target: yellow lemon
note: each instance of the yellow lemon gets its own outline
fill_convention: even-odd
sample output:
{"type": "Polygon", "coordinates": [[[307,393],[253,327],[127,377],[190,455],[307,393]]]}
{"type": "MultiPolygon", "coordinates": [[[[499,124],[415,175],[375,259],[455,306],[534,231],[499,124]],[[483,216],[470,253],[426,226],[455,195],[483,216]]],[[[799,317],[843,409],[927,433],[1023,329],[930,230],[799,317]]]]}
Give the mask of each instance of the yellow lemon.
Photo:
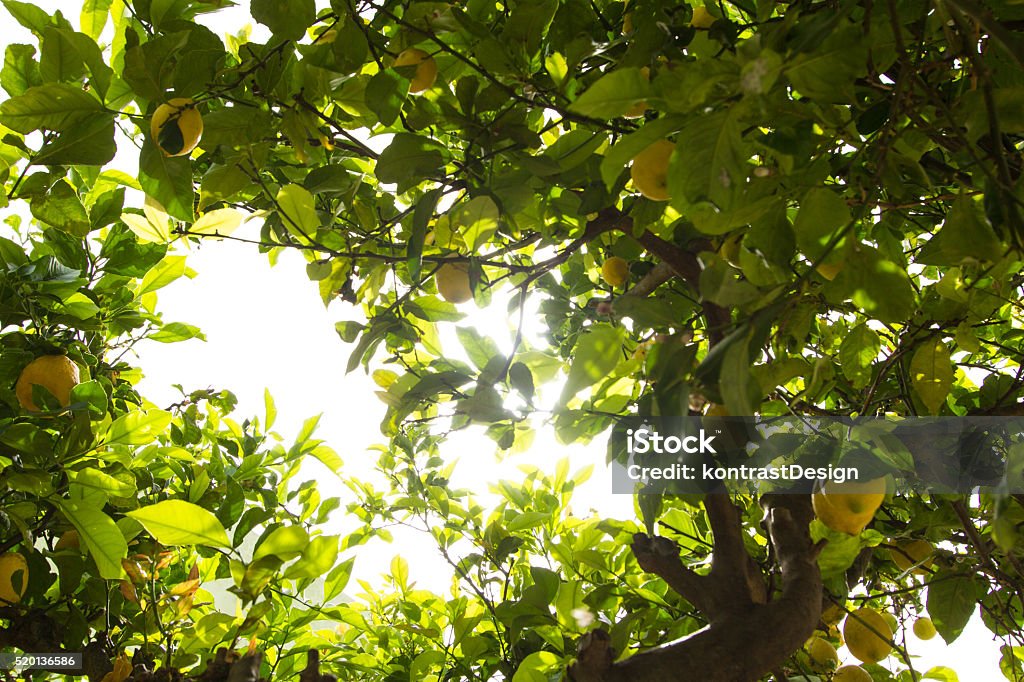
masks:
{"type": "Polygon", "coordinates": [[[157,107],[150,121],[150,132],[153,140],[166,156],[171,157],[187,155],[197,146],[203,131],[203,121],[194,101],[188,98],[175,98],[157,107]]]}
{"type": "Polygon", "coordinates": [[[933,546],[927,541],[919,539],[917,540],[898,542],[895,548],[888,550],[893,561],[901,571],[908,571],[912,566],[919,565],[913,572],[920,575],[928,575],[927,569],[933,562],[933,546]]]}
{"type": "Polygon", "coordinates": [[[629,265],[627,261],[620,257],[612,257],[607,259],[602,266],[601,273],[603,280],[609,285],[613,287],[619,287],[628,281],[629,275],[629,265]]]}
{"type": "Polygon", "coordinates": [[[886,485],[885,477],[862,482],[850,481],[840,483],[830,482],[825,484],[822,489],[812,495],[812,504],[816,515],[828,528],[854,535],[859,534],[873,518],[885,495],[886,485]]]}
{"type": "Polygon", "coordinates": [[[839,665],[839,658],[835,648],[827,641],[820,637],[813,637],[805,646],[813,670],[817,672],[821,672],[834,670],[839,665]]]}
{"type": "Polygon", "coordinates": [[[914,621],[912,628],[915,635],[922,640],[931,640],[937,633],[937,631],[932,620],[927,617],[921,617],[914,621]]]}
{"type": "Polygon", "coordinates": [[[25,410],[39,413],[40,409],[33,401],[33,385],[39,385],[45,388],[64,406],[69,405],[71,389],[80,382],[78,366],[67,356],[47,355],[37,358],[29,363],[22,371],[16,383],[15,391],[19,403],[25,410]]]}
{"type": "Polygon", "coordinates": [[[0,605],[7,605],[19,603],[26,590],[28,582],[28,566],[26,560],[21,554],[10,552],[0,555],[0,605]]]}
{"type": "Polygon", "coordinates": [[[702,29],[709,29],[717,19],[703,6],[699,6],[694,8],[690,25],[695,28],[702,29]]]}
{"type": "Polygon", "coordinates": [[[887,657],[891,651],[892,630],[881,614],[871,608],[861,608],[850,614],[845,621],[843,633],[845,642],[852,655],[862,662],[867,663],[876,663],[887,657]]]}
{"type": "Polygon", "coordinates": [[[654,201],[665,201],[671,197],[668,191],[667,178],[670,158],[675,148],[674,144],[667,140],[659,140],[642,151],[633,159],[631,169],[631,176],[634,187],[644,196],[654,201]]]}
{"type": "Polygon", "coordinates": [[[435,280],[438,291],[446,301],[457,304],[466,302],[474,298],[470,282],[468,264],[464,262],[442,264],[435,275],[435,280]]]}
{"type": "Polygon", "coordinates": [[[416,66],[415,72],[410,84],[410,93],[417,94],[429,89],[435,82],[437,74],[437,66],[435,60],[426,52],[417,48],[408,48],[400,53],[395,60],[393,67],[416,66]]]}
{"type": "Polygon", "coordinates": [[[837,670],[832,678],[832,682],[873,682],[869,673],[859,666],[851,665],[841,667],[837,670]]]}

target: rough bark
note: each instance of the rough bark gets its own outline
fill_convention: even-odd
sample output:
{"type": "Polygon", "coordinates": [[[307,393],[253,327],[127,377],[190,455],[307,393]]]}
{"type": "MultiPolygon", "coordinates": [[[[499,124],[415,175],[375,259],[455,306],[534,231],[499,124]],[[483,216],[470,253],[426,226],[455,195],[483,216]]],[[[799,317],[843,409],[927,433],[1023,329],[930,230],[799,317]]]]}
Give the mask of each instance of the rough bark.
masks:
{"type": "Polygon", "coordinates": [[[725,494],[711,494],[703,500],[714,529],[714,554],[711,573],[699,576],[684,565],[670,540],[637,534],[632,548],[643,569],[661,576],[675,590],[708,618],[709,626],[691,637],[614,662],[608,635],[597,630],[581,640],[578,661],[569,671],[575,682],[755,682],[781,666],[783,662],[807,640],[820,619],[822,583],[816,560],[821,547],[812,543],[807,527],[813,515],[807,495],[770,495],[762,498],[767,529],[776,555],[781,584],[777,595],[769,595],[763,578],[742,545],[742,527],[739,513],[725,494]]]}

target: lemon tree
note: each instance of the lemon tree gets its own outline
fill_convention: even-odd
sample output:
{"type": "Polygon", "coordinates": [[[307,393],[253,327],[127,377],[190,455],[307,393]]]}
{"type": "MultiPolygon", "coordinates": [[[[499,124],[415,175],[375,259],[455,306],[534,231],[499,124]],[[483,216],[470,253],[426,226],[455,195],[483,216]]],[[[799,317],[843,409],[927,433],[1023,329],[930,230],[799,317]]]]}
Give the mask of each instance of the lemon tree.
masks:
{"type": "Polygon", "coordinates": [[[591,444],[626,416],[903,417],[1014,417],[1023,414],[1022,353],[1022,8],[1009,0],[725,2],[522,0],[500,3],[251,1],[252,29],[218,29],[219,1],[90,1],[54,13],[30,2],[3,0],[3,10],[25,36],[7,46],[0,75],[0,169],[5,227],[0,237],[0,551],[24,558],[29,579],[16,604],[0,607],[0,645],[6,649],[89,651],[92,682],[126,674],[127,651],[150,676],[341,679],[674,680],[695,671],[724,680],[811,676],[808,640],[839,649],[838,679],[913,677],[916,640],[903,634],[924,616],[947,644],[971,627],[986,627],[1000,643],[988,655],[1009,680],[1021,677],[1021,483],[979,442],[950,471],[944,441],[878,438],[885,488],[829,485],[809,494],[644,495],[631,519],[602,519],[570,506],[580,475],[555,466],[494,487],[502,501],[487,511],[453,487],[448,434],[465,429],[484,433],[506,457],[530,446],[539,427],[566,444],[591,444]],[[159,290],[187,274],[190,250],[209,238],[263,251],[274,263],[286,249],[300,253],[325,305],[341,300],[336,328],[351,371],[369,371],[380,388],[382,488],[343,477],[346,499],[294,482],[303,458],[342,468],[335,452],[312,436],[315,419],[288,448],[271,436],[275,409],[235,418],[227,388],[185,388],[180,404],[154,407],[139,392],[130,349],[144,337],[167,343],[203,337],[199,328],[160,316],[159,290]],[[450,594],[415,589],[417,563],[396,559],[386,589],[342,596],[359,552],[410,524],[430,535],[454,569],[450,594]],[[511,329],[472,325],[470,300],[508,310],[511,329]],[[933,495],[894,485],[921,473],[950,484],[933,495]],[[227,583],[241,606],[221,612],[206,587],[227,583]],[[961,472],[989,478],[978,495],[955,488],[961,472]],[[855,613],[876,614],[886,629],[861,627],[855,613]],[[42,357],[64,369],[38,373],[42,357]]]}

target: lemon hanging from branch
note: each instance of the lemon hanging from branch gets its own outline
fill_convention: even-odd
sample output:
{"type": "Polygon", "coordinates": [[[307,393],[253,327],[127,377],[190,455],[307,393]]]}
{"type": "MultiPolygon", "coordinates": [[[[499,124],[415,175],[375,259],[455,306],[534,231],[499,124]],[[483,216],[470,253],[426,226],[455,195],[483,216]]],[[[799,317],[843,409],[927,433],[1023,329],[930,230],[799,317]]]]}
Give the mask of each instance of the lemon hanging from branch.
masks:
{"type": "Polygon", "coordinates": [[[415,70],[410,82],[409,92],[413,94],[419,94],[429,89],[435,82],[438,70],[435,60],[426,52],[417,48],[410,48],[403,51],[398,55],[393,64],[394,67],[410,67],[415,66],[415,70]]]}
{"type": "Polygon", "coordinates": [[[188,155],[198,144],[203,132],[203,120],[195,102],[188,98],[175,98],[157,107],[151,119],[150,132],[153,140],[166,156],[171,157],[188,155]]]}
{"type": "Polygon", "coordinates": [[[69,357],[60,355],[44,355],[33,360],[23,369],[16,383],[15,390],[19,404],[28,412],[40,412],[41,408],[33,401],[33,386],[38,385],[43,387],[58,400],[61,405],[66,407],[70,402],[71,389],[80,382],[79,368],[69,357]]]}
{"type": "Polygon", "coordinates": [[[24,557],[20,553],[10,552],[0,555],[0,606],[11,605],[20,602],[26,590],[28,582],[28,566],[24,557]]]}

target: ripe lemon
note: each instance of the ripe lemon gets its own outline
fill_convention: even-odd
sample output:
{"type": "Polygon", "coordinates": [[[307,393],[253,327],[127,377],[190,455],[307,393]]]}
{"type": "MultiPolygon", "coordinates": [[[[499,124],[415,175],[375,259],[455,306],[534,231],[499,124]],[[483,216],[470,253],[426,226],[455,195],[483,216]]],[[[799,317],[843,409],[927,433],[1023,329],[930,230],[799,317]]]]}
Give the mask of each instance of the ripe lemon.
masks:
{"type": "Polygon", "coordinates": [[[629,265],[627,261],[620,257],[613,257],[607,259],[602,266],[601,273],[603,280],[609,285],[613,287],[619,287],[629,280],[629,265]]]}
{"type": "Polygon", "coordinates": [[[717,19],[703,6],[698,6],[693,11],[690,25],[695,28],[702,29],[709,29],[717,19]]]}
{"type": "MultiPolygon", "coordinates": [[[[623,116],[628,119],[640,118],[644,116],[645,112],[649,109],[646,101],[640,101],[633,105],[623,116]]],[[[650,68],[646,66],[640,68],[640,70],[645,79],[650,80],[650,68]]]]}
{"type": "Polygon", "coordinates": [[[470,282],[468,264],[464,262],[442,264],[435,275],[435,280],[438,291],[447,302],[458,304],[466,302],[474,298],[470,282]]]}
{"type": "Polygon", "coordinates": [[[437,66],[435,60],[426,52],[417,48],[408,48],[400,53],[393,63],[394,67],[416,66],[415,73],[411,80],[409,92],[413,94],[418,94],[430,88],[435,82],[437,74],[437,66]]]}
{"type": "Polygon", "coordinates": [[[914,621],[912,628],[915,635],[922,640],[931,640],[937,633],[937,631],[932,620],[927,617],[921,617],[914,621]]]}
{"type": "Polygon", "coordinates": [[[841,667],[837,670],[832,678],[832,682],[873,682],[869,673],[859,666],[851,665],[841,667]]]}
{"type": "Polygon", "coordinates": [[[805,646],[812,668],[816,672],[822,672],[834,670],[839,665],[839,658],[835,648],[827,641],[820,637],[813,637],[805,646]]]}
{"type": "Polygon", "coordinates": [[[670,198],[667,183],[667,177],[670,159],[676,145],[667,140],[659,140],[642,151],[633,159],[631,169],[631,176],[634,187],[644,196],[654,201],[664,201],[670,198]]]}
{"type": "Polygon", "coordinates": [[[888,656],[892,648],[890,643],[893,633],[883,616],[876,611],[865,607],[855,611],[848,616],[845,622],[843,631],[845,643],[852,655],[862,662],[867,663],[877,663],[888,656]]]}
{"type": "Polygon", "coordinates": [[[164,152],[165,156],[172,157],[187,155],[197,146],[203,131],[203,121],[194,101],[188,98],[175,98],[157,107],[151,119],[150,130],[152,138],[159,148],[164,152]]]}
{"type": "Polygon", "coordinates": [[[67,356],[45,355],[32,360],[22,371],[16,383],[16,396],[20,405],[29,412],[40,412],[40,408],[33,402],[33,385],[43,386],[64,406],[69,405],[71,389],[80,382],[78,366],[67,356]]]}
{"type": "Polygon", "coordinates": [[[26,560],[21,554],[10,552],[0,555],[0,605],[7,605],[19,603],[26,590],[28,582],[28,566],[26,560]]]}
{"type": "Polygon", "coordinates": [[[895,548],[888,550],[893,561],[901,571],[908,571],[912,566],[919,565],[913,572],[920,575],[928,575],[927,569],[933,562],[933,548],[931,544],[923,539],[908,541],[898,542],[895,548]]]}
{"type": "Polygon", "coordinates": [[[854,535],[859,534],[873,518],[885,495],[886,485],[885,477],[862,482],[850,481],[842,483],[828,482],[820,490],[812,495],[812,504],[816,515],[828,528],[854,535]]]}

